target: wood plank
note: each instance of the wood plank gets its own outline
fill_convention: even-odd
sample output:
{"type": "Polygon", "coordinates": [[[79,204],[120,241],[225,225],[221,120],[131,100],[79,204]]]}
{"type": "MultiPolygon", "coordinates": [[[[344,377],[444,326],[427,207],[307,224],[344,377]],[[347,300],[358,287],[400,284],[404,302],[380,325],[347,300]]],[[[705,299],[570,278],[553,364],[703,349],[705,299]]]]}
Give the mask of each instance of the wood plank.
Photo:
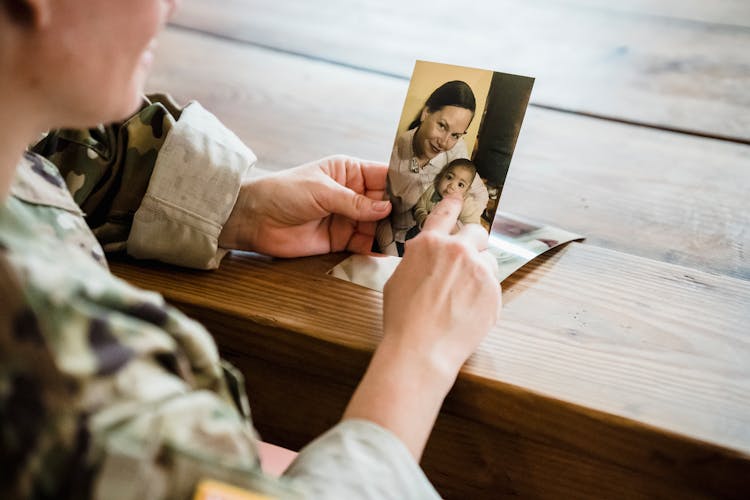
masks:
{"type": "MultiPolygon", "coordinates": [[[[746,208],[746,193],[750,180],[750,147],[571,115],[540,109],[528,110],[501,202],[502,209],[586,235],[588,243],[637,255],[749,280],[750,274],[747,251],[750,246],[750,213],[746,208]]],[[[260,167],[275,171],[330,154],[341,153],[387,161],[408,82],[284,54],[170,29],[161,37],[161,46],[149,87],[154,90],[170,90],[179,100],[197,99],[214,112],[256,151],[260,167]]]]}
{"type": "MultiPolygon", "coordinates": [[[[504,480],[499,471],[508,471],[511,487],[522,495],[552,498],[563,491],[610,491],[612,481],[646,495],[665,497],[665,491],[740,498],[750,485],[750,344],[746,325],[750,320],[750,283],[575,243],[528,265],[505,284],[503,319],[463,369],[443,411],[442,429],[425,460],[425,467],[452,497],[475,492],[447,472],[454,468],[459,474],[466,447],[478,448],[484,479],[479,481],[479,491],[502,486],[504,480]],[[522,478],[524,467],[533,469],[534,477],[522,478]],[[549,489],[533,490],[548,479],[549,489]]],[[[335,421],[380,337],[381,295],[319,273],[341,255],[295,261],[275,260],[239,253],[230,255],[217,272],[180,271],[160,264],[145,268],[129,263],[113,263],[114,272],[135,284],[158,291],[209,327],[231,358],[246,363],[253,403],[263,408],[257,415],[266,439],[297,448],[319,430],[335,421]],[[311,395],[298,401],[299,391],[290,388],[288,397],[271,381],[278,376],[280,381],[303,380],[311,395]],[[300,411],[288,416],[292,398],[300,411]],[[267,396],[259,385],[270,388],[267,396]]]]}
{"type": "MultiPolygon", "coordinates": [[[[469,416],[454,415],[444,411],[439,417],[421,464],[444,498],[473,499],[512,496],[524,498],[709,498],[720,495],[730,498],[742,492],[742,462],[723,459],[717,454],[697,472],[692,466],[687,481],[674,479],[674,470],[684,466],[679,461],[666,469],[661,476],[627,469],[622,466],[546,439],[520,433],[512,426],[479,424],[469,416]],[[704,477],[711,474],[711,468],[727,469],[733,467],[735,472],[722,474],[721,480],[706,485],[704,477]]],[[[354,388],[349,377],[344,384],[339,369],[333,368],[324,374],[305,368],[304,362],[291,366],[267,361],[248,353],[253,350],[244,339],[228,340],[219,329],[219,338],[223,341],[222,354],[246,374],[255,424],[263,438],[293,448],[300,448],[337,422],[354,388]],[[241,346],[239,351],[232,350],[229,343],[241,346]]],[[[565,423],[590,429],[588,434],[602,446],[621,447],[620,443],[599,438],[604,433],[601,427],[593,429],[585,418],[570,417],[565,423]]],[[[654,456],[645,458],[644,463],[665,462],[650,438],[644,449],[654,451],[654,456]]],[[[528,415],[539,412],[545,405],[534,400],[533,395],[525,398],[532,410],[524,408],[528,415]]],[[[502,408],[517,404],[516,399],[503,394],[502,408]]],[[[559,425],[559,411],[551,410],[558,420],[549,425],[559,425]]],[[[615,433],[610,439],[631,439],[615,433]]],[[[696,451],[694,457],[706,457],[705,451],[696,451]]],[[[663,439],[654,433],[653,439],[663,439]]]]}
{"type": "Polygon", "coordinates": [[[567,5],[584,6],[614,12],[666,17],[673,19],[689,20],[714,24],[724,24],[734,26],[750,27],[750,4],[743,0],[630,0],[623,2],[613,3],[606,0],[561,0],[567,5]]]}
{"type": "Polygon", "coordinates": [[[509,0],[479,0],[458,6],[454,2],[428,0],[393,3],[377,0],[341,0],[322,3],[295,0],[269,2],[254,0],[224,0],[220,9],[210,0],[187,0],[173,23],[268,47],[408,78],[416,58],[487,68],[537,77],[531,103],[573,111],[750,142],[750,100],[745,90],[750,86],[750,9],[745,1],[659,3],[630,2],[618,7],[598,0],[565,2],[550,0],[524,2],[509,0]]]}

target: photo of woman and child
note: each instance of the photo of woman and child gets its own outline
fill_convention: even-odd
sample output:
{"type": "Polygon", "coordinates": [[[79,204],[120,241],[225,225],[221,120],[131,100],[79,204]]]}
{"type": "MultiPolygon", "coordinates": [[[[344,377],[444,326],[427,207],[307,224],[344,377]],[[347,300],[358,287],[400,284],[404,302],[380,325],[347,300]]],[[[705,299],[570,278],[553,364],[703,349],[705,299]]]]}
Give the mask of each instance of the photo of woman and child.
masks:
{"type": "MultiPolygon", "coordinates": [[[[467,67],[416,61],[396,135],[389,164],[385,197],[392,203],[391,215],[378,224],[371,255],[351,255],[328,272],[333,276],[381,292],[401,260],[407,243],[420,233],[426,217],[440,200],[446,197],[460,197],[464,203],[454,231],[468,224],[480,224],[490,233],[501,194],[534,82],[533,78],[467,67]]],[[[501,267],[500,256],[505,256],[506,250],[497,249],[495,254],[501,267]]]]}
{"type": "Polygon", "coordinates": [[[405,242],[419,234],[424,221],[434,205],[446,196],[460,196],[464,203],[457,229],[466,224],[481,224],[489,231],[531,89],[533,79],[471,68],[418,61],[415,66],[400,124],[394,144],[389,165],[386,194],[392,205],[391,216],[378,225],[373,251],[394,256],[403,256],[405,242]],[[486,154],[488,146],[494,151],[501,150],[504,155],[486,154]]]}

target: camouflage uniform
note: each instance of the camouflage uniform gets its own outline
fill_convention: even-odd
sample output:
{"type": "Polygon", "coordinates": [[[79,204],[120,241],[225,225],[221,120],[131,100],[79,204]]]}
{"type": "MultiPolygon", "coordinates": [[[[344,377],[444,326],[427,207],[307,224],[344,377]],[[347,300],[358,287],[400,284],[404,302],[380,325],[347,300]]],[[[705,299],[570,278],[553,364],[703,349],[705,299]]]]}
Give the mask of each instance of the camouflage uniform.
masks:
{"type": "Polygon", "coordinates": [[[280,480],[262,475],[241,374],[220,360],[211,336],[198,324],[164,303],[160,295],[136,289],[108,273],[103,248],[200,268],[216,267],[223,253],[215,241],[236,199],[240,180],[256,157],[196,102],[181,110],[163,96],[147,101],[138,114],[121,124],[84,131],[53,131],[21,159],[10,195],[0,208],[0,498],[90,498],[117,499],[190,498],[200,479],[216,479],[273,497],[356,498],[420,498],[437,496],[402,443],[386,430],[366,421],[344,421],[305,448],[280,480]]]}

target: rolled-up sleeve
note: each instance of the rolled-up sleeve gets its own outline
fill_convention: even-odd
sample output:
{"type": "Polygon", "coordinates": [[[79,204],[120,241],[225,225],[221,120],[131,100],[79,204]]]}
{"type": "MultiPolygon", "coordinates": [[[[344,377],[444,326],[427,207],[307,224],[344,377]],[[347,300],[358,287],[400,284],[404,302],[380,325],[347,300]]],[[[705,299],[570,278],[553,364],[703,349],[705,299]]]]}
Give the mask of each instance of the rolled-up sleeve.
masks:
{"type": "Polygon", "coordinates": [[[213,115],[197,103],[191,103],[184,110],[167,137],[158,155],[146,194],[134,217],[126,252],[137,258],[148,258],[190,267],[207,269],[216,268],[226,251],[218,247],[218,236],[236,201],[242,179],[256,160],[255,155],[213,115]]]}
{"type": "Polygon", "coordinates": [[[310,498],[325,499],[435,499],[440,497],[406,447],[398,438],[385,428],[365,420],[352,419],[343,421],[318,438],[302,450],[284,474],[285,478],[289,479],[310,498]]]}

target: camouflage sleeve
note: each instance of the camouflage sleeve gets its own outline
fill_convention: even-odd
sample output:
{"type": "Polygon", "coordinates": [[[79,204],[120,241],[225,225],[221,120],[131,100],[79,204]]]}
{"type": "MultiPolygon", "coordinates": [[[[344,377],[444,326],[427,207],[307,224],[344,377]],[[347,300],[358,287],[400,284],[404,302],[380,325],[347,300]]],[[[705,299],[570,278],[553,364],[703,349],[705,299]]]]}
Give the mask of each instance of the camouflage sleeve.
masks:
{"type": "Polygon", "coordinates": [[[94,284],[107,270],[92,268],[91,285],[64,279],[56,284],[56,298],[35,285],[41,270],[27,268],[27,276],[19,276],[5,260],[0,243],[0,295],[5,298],[0,307],[0,498],[30,498],[135,500],[191,498],[199,481],[211,479],[263,494],[263,498],[301,498],[290,482],[264,476],[259,466],[255,434],[251,424],[241,376],[228,365],[222,365],[210,336],[198,325],[164,304],[158,295],[138,291],[122,282],[104,292],[94,284]]]}
{"type": "Polygon", "coordinates": [[[394,434],[382,427],[366,420],[351,419],[343,421],[301,450],[297,458],[284,473],[285,477],[304,487],[304,492],[309,498],[324,499],[377,499],[390,498],[413,499],[439,499],[440,497],[406,447],[394,434]]]}
{"type": "Polygon", "coordinates": [[[0,294],[5,298],[0,307],[0,498],[35,498],[125,500],[190,499],[202,480],[220,481],[261,495],[246,498],[317,498],[322,499],[439,498],[406,447],[389,431],[364,420],[344,420],[305,448],[280,480],[266,476],[261,471],[241,375],[230,366],[221,363],[211,338],[199,325],[163,303],[157,294],[145,293],[116,280],[104,291],[101,287],[106,269],[94,267],[84,283],[49,273],[49,266],[26,269],[24,288],[4,260],[0,244],[0,294]],[[41,283],[43,274],[56,283],[41,283]],[[50,286],[59,297],[49,295],[50,286]]]}
{"type": "Polygon", "coordinates": [[[58,130],[51,132],[31,149],[53,162],[59,169],[75,200],[86,214],[87,222],[107,252],[125,251],[137,258],[151,258],[195,268],[216,268],[225,252],[218,245],[218,236],[236,200],[242,178],[257,159],[255,155],[214,116],[194,101],[181,110],[168,96],[154,95],[144,99],[144,104],[138,112],[123,122],[86,130],[58,130]]]}

